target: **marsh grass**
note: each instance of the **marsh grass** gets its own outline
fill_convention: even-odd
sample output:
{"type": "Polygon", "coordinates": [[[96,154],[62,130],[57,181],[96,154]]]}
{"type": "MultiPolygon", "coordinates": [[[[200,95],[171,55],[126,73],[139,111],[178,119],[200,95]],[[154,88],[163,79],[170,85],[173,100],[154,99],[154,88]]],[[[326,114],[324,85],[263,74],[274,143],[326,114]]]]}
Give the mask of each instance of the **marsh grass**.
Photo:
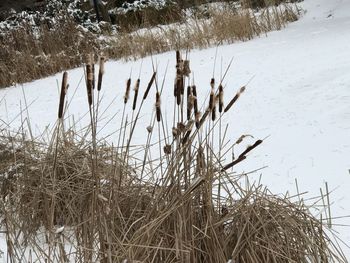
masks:
{"type": "MultiPolygon", "coordinates": [[[[190,64],[177,52],[177,75],[174,85],[174,113],[170,126],[162,114],[164,106],[160,102],[164,86],[160,84],[155,69],[144,88],[137,79],[135,92],[144,92],[142,97],[133,100],[132,121],[124,123],[126,110],[123,114],[117,148],[97,136],[98,112],[100,106],[99,93],[103,86],[103,74],[100,74],[100,89],[94,89],[93,59],[86,64],[87,105],[91,118],[91,124],[82,132],[64,125],[64,110],[59,116],[56,127],[48,142],[27,138],[22,127],[17,135],[5,130],[0,138],[0,150],[1,220],[7,243],[7,258],[11,262],[210,262],[347,262],[326,223],[312,216],[311,207],[300,200],[302,195],[277,197],[258,182],[250,183],[248,174],[236,174],[232,168],[247,157],[263,140],[254,141],[234,159],[229,158],[227,153],[234,146],[227,141],[225,129],[221,128],[221,117],[233,110],[244,89],[239,89],[233,99],[228,98],[229,104],[220,106],[220,110],[215,119],[210,118],[210,113],[218,103],[223,105],[224,77],[218,85],[208,79],[208,88],[218,100],[214,99],[203,108],[198,108],[188,114],[186,110],[188,103],[196,105],[197,95],[195,86],[183,90],[190,64]],[[152,114],[149,127],[140,127],[138,115],[144,110],[144,100],[155,101],[156,109],[152,114]],[[147,140],[145,145],[133,146],[133,137],[136,126],[143,129],[147,140]],[[151,138],[158,134],[157,144],[151,145],[151,138]]],[[[65,94],[70,77],[65,72],[61,94],[65,94]]],[[[233,145],[248,142],[252,137],[242,135],[233,145]]],[[[120,102],[129,105],[124,96],[120,102]]],[[[60,102],[67,107],[67,99],[60,102]]],[[[131,89],[129,79],[126,90],[131,89]]]]}
{"type": "MultiPolygon", "coordinates": [[[[206,18],[197,15],[193,15],[177,22],[168,19],[170,24],[144,28],[136,27],[133,31],[127,30],[121,31],[116,35],[111,35],[101,38],[78,27],[73,21],[66,19],[60,22],[52,29],[43,26],[35,30],[28,25],[0,36],[0,43],[2,47],[0,51],[1,60],[0,65],[0,87],[5,87],[19,83],[27,82],[65,70],[82,65],[86,58],[86,54],[100,52],[113,59],[134,59],[168,51],[183,49],[205,48],[218,45],[233,43],[239,41],[247,41],[255,37],[263,36],[271,30],[280,30],[290,22],[297,20],[301,14],[298,7],[292,4],[269,7],[256,12],[251,9],[238,9],[222,3],[220,7],[212,6],[206,11],[206,18]]],[[[149,26],[155,24],[149,21],[149,26]]],[[[155,16],[149,13],[150,18],[155,16]]]]}

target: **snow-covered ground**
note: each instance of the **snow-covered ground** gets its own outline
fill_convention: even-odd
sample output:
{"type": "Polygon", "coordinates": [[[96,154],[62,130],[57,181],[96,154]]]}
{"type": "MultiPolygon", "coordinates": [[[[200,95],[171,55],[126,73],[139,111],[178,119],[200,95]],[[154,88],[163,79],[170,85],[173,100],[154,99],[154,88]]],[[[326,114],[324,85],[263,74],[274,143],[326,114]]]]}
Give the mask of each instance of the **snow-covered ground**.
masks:
{"type": "MultiPolygon", "coordinates": [[[[219,47],[215,77],[220,78],[220,62],[222,58],[224,70],[232,56],[234,61],[229,73],[224,82],[226,102],[232,98],[236,91],[254,76],[246,91],[225,122],[230,124],[229,133],[230,139],[235,140],[242,134],[251,134],[258,138],[268,137],[263,145],[250,154],[248,160],[237,167],[237,171],[246,171],[265,166],[269,166],[261,171],[262,181],[273,193],[296,192],[295,179],[297,179],[300,192],[308,191],[306,197],[318,196],[326,181],[331,192],[332,217],[350,216],[350,0],[306,0],[300,5],[308,12],[298,21],[291,24],[285,29],[251,41],[219,47]]],[[[23,92],[24,90],[34,133],[38,134],[48,126],[52,127],[56,121],[58,104],[58,83],[61,78],[61,73],[51,77],[33,82],[18,86],[0,90],[0,129],[7,127],[1,120],[5,121],[13,129],[20,126],[20,106],[25,107],[23,92]]],[[[104,105],[112,104],[103,116],[107,122],[118,111],[122,112],[122,96],[124,92],[125,81],[129,76],[131,68],[133,81],[137,78],[141,63],[141,60],[131,62],[111,61],[107,63],[103,89],[104,105]]],[[[209,92],[209,82],[212,75],[216,48],[204,50],[196,50],[189,53],[200,100],[209,92]]],[[[87,112],[86,92],[84,82],[79,83],[83,75],[82,68],[69,71],[70,90],[68,97],[73,98],[69,110],[69,114],[74,114],[76,121],[87,112]]],[[[153,60],[158,64],[158,81],[161,82],[168,62],[169,68],[162,104],[163,111],[171,118],[173,107],[172,86],[175,56],[172,52],[154,56],[153,60]]],[[[344,242],[343,249],[350,259],[350,250],[345,244],[350,245],[350,227],[341,225],[350,225],[350,217],[333,220],[335,230],[344,242]]],[[[146,126],[137,129],[135,143],[145,143],[145,130],[154,102],[148,101],[142,120],[146,126]]],[[[151,58],[145,58],[142,64],[141,81],[143,90],[152,73],[151,58]]],[[[100,136],[110,134],[118,130],[120,113],[101,131],[100,136]]],[[[6,244],[0,239],[0,245],[6,244]]],[[[256,174],[252,178],[259,178],[256,174]]]]}

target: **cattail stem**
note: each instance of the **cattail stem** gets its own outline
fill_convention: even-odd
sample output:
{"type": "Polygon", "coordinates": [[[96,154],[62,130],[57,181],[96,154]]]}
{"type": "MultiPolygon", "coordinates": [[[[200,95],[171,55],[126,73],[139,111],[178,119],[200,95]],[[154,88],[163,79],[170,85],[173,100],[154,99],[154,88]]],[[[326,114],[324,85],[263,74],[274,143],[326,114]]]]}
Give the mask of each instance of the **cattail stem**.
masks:
{"type": "Polygon", "coordinates": [[[207,109],[200,120],[197,127],[198,129],[202,126],[210,112],[212,112],[208,109],[207,109]]]}

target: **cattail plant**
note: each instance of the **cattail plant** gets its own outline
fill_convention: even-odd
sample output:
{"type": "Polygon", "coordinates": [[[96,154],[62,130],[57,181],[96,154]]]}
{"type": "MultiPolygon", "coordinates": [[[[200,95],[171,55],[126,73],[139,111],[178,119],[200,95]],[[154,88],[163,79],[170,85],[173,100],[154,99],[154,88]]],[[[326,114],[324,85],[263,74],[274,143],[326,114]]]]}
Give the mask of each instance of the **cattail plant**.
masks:
{"type": "Polygon", "coordinates": [[[92,95],[93,89],[93,75],[92,66],[91,64],[87,64],[86,67],[86,72],[87,76],[86,85],[87,89],[88,101],[89,106],[91,106],[93,102],[93,93],[92,95]]]}
{"type": "Polygon", "coordinates": [[[215,121],[216,119],[216,101],[215,103],[216,99],[214,96],[214,105],[212,109],[212,121],[215,121]]]}
{"type": "Polygon", "coordinates": [[[173,88],[174,94],[173,92],[175,99],[177,96],[177,77],[175,77],[174,84],[174,90],[173,88]]]}
{"type": "Polygon", "coordinates": [[[208,108],[211,110],[213,110],[215,103],[215,97],[214,90],[211,90],[209,99],[209,103],[208,108]]]}
{"type": "Polygon", "coordinates": [[[181,59],[181,55],[179,50],[176,50],[176,65],[178,65],[181,59]]]}
{"type": "MultiPolygon", "coordinates": [[[[92,72],[93,78],[92,83],[92,87],[94,90],[96,85],[95,81],[96,83],[95,74],[95,63],[93,62],[91,62],[92,68],[92,72]]],[[[93,61],[92,58],[91,61],[93,61]]]]}
{"type": "Polygon", "coordinates": [[[218,97],[219,103],[219,113],[222,113],[224,105],[223,96],[224,96],[223,87],[221,83],[219,86],[219,93],[218,97]]]}
{"type": "Polygon", "coordinates": [[[105,58],[103,57],[100,58],[99,70],[98,79],[98,83],[97,90],[100,91],[102,87],[102,81],[104,72],[104,68],[105,58]]]}
{"type": "Polygon", "coordinates": [[[187,89],[187,120],[190,120],[191,118],[191,113],[193,106],[192,91],[191,86],[188,86],[187,89]]]}
{"type": "Polygon", "coordinates": [[[252,145],[247,147],[247,149],[240,154],[239,157],[239,158],[246,155],[248,153],[258,146],[263,142],[262,140],[258,140],[252,145]]]}
{"type": "Polygon", "coordinates": [[[156,114],[157,122],[160,122],[161,118],[161,107],[160,94],[157,90],[156,97],[156,105],[155,103],[156,109],[156,114]]]}
{"type": "Polygon", "coordinates": [[[171,145],[167,144],[163,147],[163,150],[166,155],[170,155],[171,153],[171,145]]]}
{"type": "Polygon", "coordinates": [[[124,96],[124,104],[127,104],[129,98],[131,83],[131,79],[130,77],[127,81],[126,86],[126,88],[124,96]]]}
{"type": "Polygon", "coordinates": [[[189,76],[191,72],[190,65],[190,61],[188,60],[184,60],[183,63],[182,74],[187,77],[189,77],[189,76]]]}
{"type": "Polygon", "coordinates": [[[233,98],[228,104],[224,110],[225,113],[229,110],[238,99],[240,96],[245,90],[245,86],[241,87],[240,89],[233,98]]]}
{"type": "Polygon", "coordinates": [[[134,89],[134,95],[132,108],[133,112],[136,108],[138,95],[139,91],[140,83],[140,79],[137,79],[134,89]]]}
{"type": "Polygon", "coordinates": [[[180,69],[177,69],[176,82],[176,89],[175,87],[176,93],[176,99],[177,105],[180,105],[181,103],[181,96],[184,92],[184,82],[183,77],[181,73],[180,69]]]}
{"type": "MultiPolygon", "coordinates": [[[[5,174],[8,170],[9,177],[0,176],[0,212],[8,246],[8,262],[33,261],[31,251],[38,262],[121,262],[247,262],[347,262],[324,230],[326,225],[311,214],[309,207],[302,202],[294,202],[295,197],[273,195],[260,184],[251,184],[246,176],[228,170],[246,159],[248,154],[264,141],[258,140],[227,162],[230,150],[237,144],[241,144],[247,135],[243,135],[232,144],[219,132],[215,132],[217,128],[221,131],[221,119],[243,92],[242,87],[224,111],[223,102],[223,86],[219,85],[217,94],[213,91],[214,83],[211,87],[211,102],[205,106],[202,117],[197,104],[197,92],[195,86],[187,87],[188,119],[183,119],[184,99],[183,93],[180,107],[176,115],[176,95],[174,99],[174,119],[172,125],[172,138],[161,112],[161,99],[163,87],[158,89],[154,72],[140,104],[136,118],[124,123],[122,118],[119,136],[124,131],[121,152],[113,146],[103,138],[90,137],[85,131],[78,133],[74,128],[60,129],[60,120],[54,133],[57,137],[49,143],[33,143],[33,148],[28,149],[28,141],[22,136],[0,136],[0,148],[11,153],[9,158],[3,158],[0,150],[0,167],[5,174]],[[155,109],[151,115],[149,125],[141,127],[147,131],[147,143],[140,145],[131,145],[130,142],[143,104],[154,82],[157,87],[155,94],[155,109]],[[220,116],[212,116],[217,102],[219,107],[220,116]],[[157,133],[154,126],[158,126],[158,139],[153,143],[152,134],[157,133]],[[48,241],[43,249],[42,234],[48,235],[48,241]],[[155,156],[152,147],[159,146],[159,156],[155,156]],[[130,136],[123,140],[130,124],[130,136]],[[21,245],[22,238],[29,243],[25,246],[21,245]],[[217,138],[220,142],[216,149],[217,138]],[[195,122],[197,129],[192,129],[195,122]]],[[[63,73],[59,110],[59,118],[63,118],[64,99],[67,88],[67,74],[63,73]]],[[[93,95],[93,76],[92,63],[86,65],[86,82],[89,95],[93,95]]],[[[136,81],[132,115],[135,111],[140,82],[140,78],[136,81]]],[[[124,100],[124,110],[129,97],[131,79],[127,79],[124,100]]],[[[91,117],[98,108],[89,106],[91,117]]],[[[177,60],[181,65],[181,54],[177,52],[177,60]]],[[[88,126],[97,125],[98,118],[88,126]]]]}
{"type": "Polygon", "coordinates": [[[67,92],[68,86],[68,73],[66,72],[64,72],[62,80],[61,90],[60,95],[59,107],[58,114],[58,118],[62,120],[64,108],[65,97],[67,92]]]}
{"type": "Polygon", "coordinates": [[[194,116],[196,124],[197,129],[199,128],[199,124],[201,115],[198,109],[198,104],[197,93],[197,89],[195,85],[192,86],[193,102],[194,116]]]}
{"type": "Polygon", "coordinates": [[[146,99],[150,90],[150,89],[152,86],[155,80],[156,74],[156,72],[154,72],[151,78],[151,79],[148,84],[144,94],[143,99],[144,100],[146,99]]]}
{"type": "Polygon", "coordinates": [[[214,90],[215,86],[215,78],[211,78],[210,85],[211,89],[214,90]]]}

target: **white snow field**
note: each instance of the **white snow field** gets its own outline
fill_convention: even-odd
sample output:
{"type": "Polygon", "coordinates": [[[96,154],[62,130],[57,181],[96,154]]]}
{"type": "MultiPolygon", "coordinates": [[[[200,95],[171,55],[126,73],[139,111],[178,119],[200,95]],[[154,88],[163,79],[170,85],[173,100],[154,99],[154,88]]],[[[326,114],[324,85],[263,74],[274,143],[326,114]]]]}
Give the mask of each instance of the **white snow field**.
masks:
{"type": "MultiPolygon", "coordinates": [[[[350,0],[306,0],[299,4],[306,12],[300,20],[290,24],[284,29],[253,40],[218,47],[215,78],[220,79],[220,61],[223,60],[223,71],[233,56],[234,60],[227,76],[224,81],[226,102],[232,98],[238,89],[253,77],[245,92],[224,122],[229,124],[228,138],[234,141],[242,134],[251,134],[256,138],[267,138],[264,143],[249,155],[246,161],[236,167],[237,172],[248,171],[267,166],[256,175],[251,175],[253,180],[262,175],[262,183],[268,186],[273,193],[280,194],[287,192],[296,193],[295,179],[297,179],[300,192],[308,192],[304,198],[320,195],[320,187],[324,191],[326,181],[331,192],[330,196],[332,217],[342,217],[333,220],[334,228],[344,242],[342,246],[346,255],[350,259],[350,227],[350,208],[350,0]]],[[[21,125],[20,107],[25,108],[23,92],[25,93],[31,125],[35,134],[40,134],[47,126],[52,127],[56,121],[58,104],[58,87],[62,74],[18,86],[0,90],[0,119],[9,124],[7,128],[16,129],[21,125]]],[[[102,94],[105,107],[112,103],[103,116],[101,127],[109,118],[113,118],[100,133],[100,136],[111,134],[119,128],[125,84],[132,68],[133,83],[138,76],[141,60],[129,62],[113,61],[107,62],[102,94]]],[[[212,75],[216,48],[202,50],[195,50],[190,53],[191,64],[201,103],[209,91],[209,82],[212,75]]],[[[173,86],[175,59],[174,51],[152,57],[158,67],[158,83],[162,82],[167,62],[169,68],[162,98],[162,111],[171,119],[173,107],[173,86]]],[[[77,120],[87,112],[85,82],[78,83],[83,77],[83,69],[79,68],[69,71],[70,90],[68,96],[71,100],[68,114],[77,120]]],[[[145,127],[148,125],[154,102],[148,101],[142,119],[144,126],[139,123],[134,143],[145,143],[145,127]]],[[[144,89],[152,73],[152,63],[150,57],[143,59],[141,74],[141,88],[144,89]]],[[[1,250],[6,250],[5,242],[0,240],[1,250]]],[[[0,130],[8,125],[0,121],[0,130]]],[[[115,140],[116,135],[112,135],[110,140],[115,140]]],[[[151,97],[156,92],[152,89],[151,97]]]]}

